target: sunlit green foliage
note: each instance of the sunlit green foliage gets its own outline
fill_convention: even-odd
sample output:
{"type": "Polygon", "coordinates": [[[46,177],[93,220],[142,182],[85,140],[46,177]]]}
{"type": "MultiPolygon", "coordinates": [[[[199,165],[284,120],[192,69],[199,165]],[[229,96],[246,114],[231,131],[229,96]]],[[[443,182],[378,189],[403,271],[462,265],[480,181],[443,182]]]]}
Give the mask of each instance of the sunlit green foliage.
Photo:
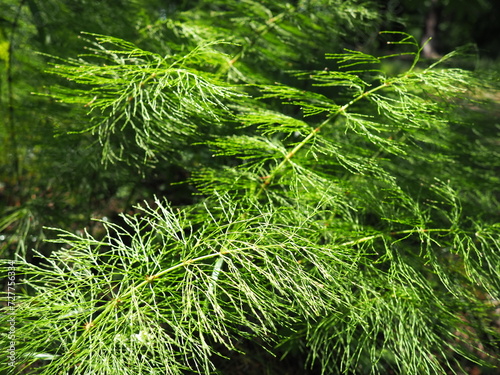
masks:
{"type": "Polygon", "coordinates": [[[18,260],[17,265],[25,286],[16,307],[19,372],[39,374],[195,374],[226,373],[220,365],[245,348],[240,343],[252,339],[277,356],[305,355],[309,367],[322,374],[353,373],[443,374],[460,371],[464,363],[497,364],[499,328],[495,323],[500,291],[500,243],[498,169],[498,119],[485,97],[495,94],[498,82],[449,65],[456,52],[428,65],[420,61],[421,46],[410,34],[391,32],[380,35],[393,51],[379,56],[348,49],[315,56],[318,41],[325,41],[327,23],[337,20],[339,35],[357,23],[356,18],[373,19],[373,12],[350,1],[309,1],[296,4],[246,1],[239,3],[204,4],[144,30],[152,51],[115,37],[87,34],[90,48],[78,58],[57,58],[48,71],[70,81],[69,85],[52,87],[43,95],[88,110],[88,123],[82,121],[69,129],[73,136],[95,141],[104,166],[146,175],[165,163],[185,163],[189,175],[178,188],[195,187],[199,195],[187,205],[176,207],[163,198],[151,196],[114,222],[99,221],[100,231],[49,230],[59,235],[48,243],[59,248],[48,257],[39,252],[37,262],[18,260]],[[388,73],[385,62],[410,57],[402,72],[388,73]],[[310,68],[293,66],[301,54],[312,54],[310,68]],[[334,4],[340,6],[329,15],[323,11],[334,4]]]}

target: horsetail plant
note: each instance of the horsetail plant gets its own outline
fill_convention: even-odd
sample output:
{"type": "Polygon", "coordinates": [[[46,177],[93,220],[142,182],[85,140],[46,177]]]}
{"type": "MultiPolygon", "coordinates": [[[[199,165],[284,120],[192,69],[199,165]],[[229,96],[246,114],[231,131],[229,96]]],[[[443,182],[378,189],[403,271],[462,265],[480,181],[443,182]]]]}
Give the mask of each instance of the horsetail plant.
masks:
{"type": "MultiPolygon", "coordinates": [[[[478,167],[484,155],[470,153],[465,145],[472,141],[486,149],[490,139],[487,129],[471,122],[477,114],[481,93],[491,89],[470,71],[446,67],[454,53],[426,66],[419,58],[423,47],[405,33],[384,33],[394,47],[404,51],[380,57],[352,50],[325,55],[329,68],[306,71],[291,70],[283,82],[270,83],[262,76],[252,75],[251,64],[243,58],[258,43],[256,38],[243,47],[228,42],[206,41],[198,28],[185,33],[176,28],[176,32],[198,44],[189,52],[175,46],[166,56],[144,50],[120,39],[95,34],[89,54],[59,61],[49,70],[73,82],[49,93],[59,101],[81,106],[89,111],[90,126],[77,132],[92,134],[102,147],[102,159],[110,165],[129,164],[140,170],[178,157],[188,148],[209,150],[216,162],[190,164],[188,184],[196,187],[200,195],[190,206],[174,207],[164,198],[154,197],[136,206],[136,212],[121,215],[121,224],[103,221],[103,235],[57,230],[59,249],[37,264],[18,261],[26,292],[18,298],[16,314],[19,364],[13,373],[54,374],[200,374],[223,373],[221,365],[242,348],[244,340],[254,340],[279,357],[303,352],[309,366],[324,374],[356,373],[441,374],[461,371],[464,360],[493,365],[499,331],[493,324],[500,290],[498,202],[483,211],[481,187],[491,188],[495,177],[487,170],[483,180],[470,179],[471,168],[478,167]],[[412,58],[404,72],[388,74],[385,61],[412,58]],[[477,133],[471,141],[467,126],[477,133]]],[[[286,9],[260,29],[259,38],[295,30],[288,23],[294,10],[286,9]]]]}

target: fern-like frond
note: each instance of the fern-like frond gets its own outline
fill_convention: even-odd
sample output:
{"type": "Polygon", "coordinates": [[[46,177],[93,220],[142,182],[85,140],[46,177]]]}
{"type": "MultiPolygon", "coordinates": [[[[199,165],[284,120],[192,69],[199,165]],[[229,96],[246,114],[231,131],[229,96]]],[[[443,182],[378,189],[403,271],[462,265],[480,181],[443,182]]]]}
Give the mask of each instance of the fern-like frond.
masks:
{"type": "Polygon", "coordinates": [[[206,64],[216,65],[225,62],[225,56],[213,48],[219,43],[213,42],[198,46],[187,54],[162,56],[143,50],[132,44],[111,37],[92,35],[95,39],[90,50],[94,54],[84,55],[76,60],[64,60],[49,71],[86,87],[78,90],[58,88],[52,96],[62,102],[76,104],[89,108],[94,124],[89,128],[77,131],[96,133],[103,150],[103,160],[108,161],[124,160],[136,164],[157,162],[158,155],[171,153],[183,142],[193,138],[196,133],[207,126],[213,127],[228,119],[229,111],[226,104],[230,100],[243,95],[217,78],[215,74],[199,69],[206,64]]]}

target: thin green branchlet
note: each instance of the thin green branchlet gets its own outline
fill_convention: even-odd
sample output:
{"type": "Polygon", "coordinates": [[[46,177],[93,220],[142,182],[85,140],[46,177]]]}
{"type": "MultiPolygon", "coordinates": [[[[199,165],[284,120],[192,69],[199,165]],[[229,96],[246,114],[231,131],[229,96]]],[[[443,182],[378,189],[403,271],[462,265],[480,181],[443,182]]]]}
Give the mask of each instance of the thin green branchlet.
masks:
{"type": "Polygon", "coordinates": [[[264,181],[261,186],[261,191],[266,188],[266,186],[270,184],[273,178],[294,155],[310,142],[313,137],[326,125],[335,122],[335,119],[352,105],[358,101],[383,88],[390,85],[390,83],[386,82],[385,83],[375,88],[364,93],[338,109],[335,113],[331,115],[317,127],[312,130],[308,135],[288,153],[284,159],[269,175],[264,178],[264,181]]]}

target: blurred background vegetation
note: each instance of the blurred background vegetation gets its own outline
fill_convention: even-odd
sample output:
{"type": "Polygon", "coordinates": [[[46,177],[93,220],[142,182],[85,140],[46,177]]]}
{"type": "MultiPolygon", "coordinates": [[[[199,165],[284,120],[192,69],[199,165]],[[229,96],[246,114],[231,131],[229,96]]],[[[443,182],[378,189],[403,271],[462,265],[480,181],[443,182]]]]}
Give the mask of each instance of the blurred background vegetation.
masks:
{"type": "MultiPolygon", "coordinates": [[[[144,49],[161,53],[172,48],[183,49],[183,40],[168,23],[172,20],[202,29],[207,26],[219,28],[223,36],[233,29],[235,40],[250,40],[257,46],[241,55],[241,61],[264,81],[284,80],[287,71],[322,67],[324,53],[338,53],[347,48],[378,54],[386,52],[387,46],[379,36],[379,32],[385,30],[405,31],[423,42],[432,38],[424,50],[424,57],[432,60],[466,44],[471,55],[460,63],[467,69],[497,71],[500,47],[500,2],[496,0],[389,0],[348,2],[363,4],[364,13],[345,14],[345,18],[337,20],[333,34],[324,26],[332,20],[328,18],[329,1],[277,1],[276,10],[292,7],[300,12],[303,24],[312,28],[300,34],[289,34],[291,44],[282,55],[274,56],[272,51],[260,50],[255,35],[263,33],[266,15],[259,16],[258,11],[245,13],[251,1],[196,1],[124,0],[108,1],[74,0],[1,0],[0,5],[0,257],[13,259],[16,253],[32,258],[34,247],[46,255],[52,250],[43,240],[52,234],[43,227],[56,227],[74,231],[88,230],[97,235],[102,227],[91,218],[119,221],[118,213],[133,211],[133,205],[155,195],[166,197],[175,205],[191,205],[197,198],[192,187],[186,185],[180,186],[200,164],[214,163],[205,149],[168,158],[164,163],[144,166],[140,172],[135,166],[120,162],[103,167],[100,146],[92,134],[78,132],[88,127],[87,108],[61,104],[47,97],[62,78],[44,72],[54,59],[49,56],[75,57],[82,52],[87,44],[82,37],[81,31],[115,36],[136,44],[144,49]]],[[[275,365],[286,373],[295,374],[296,362],[285,365],[256,349],[259,354],[253,357],[254,363],[241,362],[232,373],[249,373],[275,365]]],[[[405,61],[397,61],[386,68],[397,70],[405,61]]],[[[498,106],[492,113],[498,125],[498,106]]],[[[499,96],[488,99],[499,102],[499,96]]],[[[484,160],[484,168],[488,168],[488,160],[484,160]]],[[[499,80],[493,73],[492,80],[499,80]]]]}

